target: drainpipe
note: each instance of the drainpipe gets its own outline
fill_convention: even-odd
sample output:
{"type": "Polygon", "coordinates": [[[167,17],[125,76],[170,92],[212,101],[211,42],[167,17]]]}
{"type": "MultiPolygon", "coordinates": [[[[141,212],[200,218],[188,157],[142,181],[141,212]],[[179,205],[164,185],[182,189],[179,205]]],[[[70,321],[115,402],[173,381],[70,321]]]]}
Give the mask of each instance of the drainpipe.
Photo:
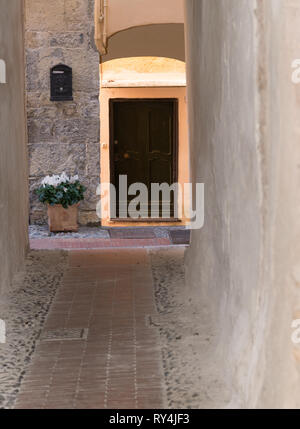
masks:
{"type": "Polygon", "coordinates": [[[95,3],[95,41],[100,54],[101,55],[106,54],[107,34],[107,16],[108,0],[96,0],[95,3]]]}
{"type": "Polygon", "coordinates": [[[103,34],[103,44],[105,48],[105,51],[107,48],[107,29],[108,11],[108,0],[104,0],[104,17],[103,34]]]}

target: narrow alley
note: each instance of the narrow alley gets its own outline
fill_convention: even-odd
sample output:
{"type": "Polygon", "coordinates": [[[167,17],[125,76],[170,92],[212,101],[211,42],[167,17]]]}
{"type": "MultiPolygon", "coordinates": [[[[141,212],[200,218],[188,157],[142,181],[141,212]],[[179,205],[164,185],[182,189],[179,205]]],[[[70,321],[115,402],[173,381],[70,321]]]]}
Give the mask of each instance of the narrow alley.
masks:
{"type": "Polygon", "coordinates": [[[70,409],[135,410],[300,408],[300,49],[300,0],[289,0],[0,0],[0,405],[0,409],[70,409]]]}

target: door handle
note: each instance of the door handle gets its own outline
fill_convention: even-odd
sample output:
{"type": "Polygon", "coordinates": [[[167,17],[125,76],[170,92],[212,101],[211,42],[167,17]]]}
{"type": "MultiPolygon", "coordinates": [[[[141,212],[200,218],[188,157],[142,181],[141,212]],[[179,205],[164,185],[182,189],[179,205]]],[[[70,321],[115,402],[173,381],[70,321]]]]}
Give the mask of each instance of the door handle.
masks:
{"type": "Polygon", "coordinates": [[[114,145],[118,145],[119,141],[118,143],[118,140],[114,140],[114,145]]]}

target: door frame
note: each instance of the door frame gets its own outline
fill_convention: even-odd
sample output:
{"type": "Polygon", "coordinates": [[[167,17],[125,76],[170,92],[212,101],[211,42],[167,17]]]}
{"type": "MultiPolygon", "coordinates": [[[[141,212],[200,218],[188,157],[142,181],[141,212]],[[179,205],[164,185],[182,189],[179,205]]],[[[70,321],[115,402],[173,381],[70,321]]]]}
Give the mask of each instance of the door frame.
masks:
{"type": "MultiPolygon", "coordinates": [[[[116,103],[129,102],[150,102],[157,101],[162,103],[165,102],[172,103],[173,107],[173,183],[178,183],[178,168],[179,146],[179,102],[178,98],[110,98],[109,101],[109,156],[110,178],[110,183],[115,185],[115,176],[114,153],[114,106],[116,103]]],[[[158,218],[159,219],[145,218],[140,218],[140,221],[155,222],[160,222],[167,221],[166,219],[158,218]]],[[[111,221],[119,218],[111,218],[111,215],[110,217],[111,221]]],[[[176,221],[174,217],[169,220],[176,221]]],[[[135,223],[139,221],[138,219],[134,219],[135,223]]],[[[175,206],[178,206],[178,201],[176,201],[175,206]]],[[[130,221],[129,217],[127,221],[130,221]]]]}

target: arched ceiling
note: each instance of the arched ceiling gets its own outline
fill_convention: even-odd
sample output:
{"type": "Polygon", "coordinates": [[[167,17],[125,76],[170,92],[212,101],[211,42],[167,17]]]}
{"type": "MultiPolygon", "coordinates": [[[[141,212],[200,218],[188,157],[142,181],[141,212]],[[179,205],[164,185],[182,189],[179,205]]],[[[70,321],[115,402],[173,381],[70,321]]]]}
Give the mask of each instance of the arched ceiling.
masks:
{"type": "Polygon", "coordinates": [[[178,60],[185,61],[184,24],[154,24],[135,27],[119,32],[110,37],[108,41],[107,54],[102,56],[102,62],[104,62],[119,58],[146,56],[173,58],[178,60]]]}

